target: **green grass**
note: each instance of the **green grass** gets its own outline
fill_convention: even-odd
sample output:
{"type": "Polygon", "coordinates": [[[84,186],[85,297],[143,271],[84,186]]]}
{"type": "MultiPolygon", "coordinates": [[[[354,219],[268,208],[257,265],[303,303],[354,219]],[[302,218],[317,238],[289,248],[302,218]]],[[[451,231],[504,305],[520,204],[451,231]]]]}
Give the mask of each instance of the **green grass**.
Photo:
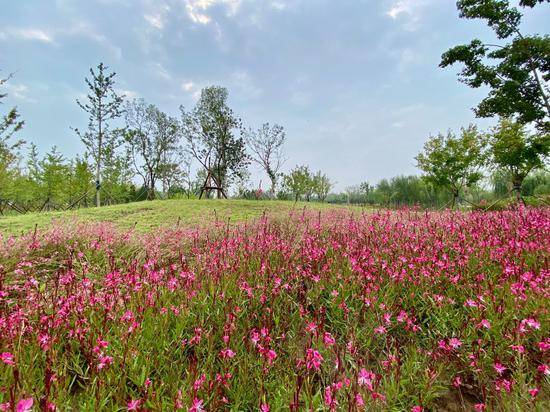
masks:
{"type": "MultiPolygon", "coordinates": [[[[47,228],[57,221],[65,221],[73,219],[84,221],[99,222],[106,221],[111,222],[121,229],[127,229],[135,226],[138,231],[144,232],[177,224],[193,227],[208,224],[216,220],[235,222],[243,221],[260,217],[264,212],[271,216],[287,214],[292,210],[301,210],[305,208],[312,210],[327,210],[333,208],[347,208],[347,206],[338,206],[314,202],[268,201],[240,200],[233,199],[227,200],[216,200],[179,199],[175,200],[163,200],[147,201],[96,208],[89,208],[72,211],[57,212],[32,213],[21,215],[0,216],[0,233],[6,235],[17,234],[38,228],[47,228]]],[[[360,210],[356,206],[350,210],[360,210]]]]}

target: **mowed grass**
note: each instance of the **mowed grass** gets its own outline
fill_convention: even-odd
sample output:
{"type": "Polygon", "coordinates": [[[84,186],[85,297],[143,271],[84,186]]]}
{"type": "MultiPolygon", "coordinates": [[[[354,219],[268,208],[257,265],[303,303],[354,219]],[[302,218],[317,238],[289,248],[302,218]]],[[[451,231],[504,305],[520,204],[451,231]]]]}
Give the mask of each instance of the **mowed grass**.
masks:
{"type": "Polygon", "coordinates": [[[243,200],[231,199],[227,200],[209,199],[178,199],[174,200],[164,200],[146,201],[95,208],[89,208],[69,211],[34,213],[19,215],[0,216],[0,232],[4,235],[15,235],[27,232],[36,228],[41,229],[46,228],[57,222],[66,222],[72,220],[94,222],[113,222],[120,230],[129,229],[135,226],[136,230],[140,232],[146,232],[165,227],[171,227],[175,225],[182,225],[192,227],[208,225],[220,220],[231,223],[255,219],[265,214],[272,216],[282,216],[292,211],[313,210],[347,209],[355,211],[362,210],[358,207],[338,206],[314,202],[268,201],[243,200]]]}

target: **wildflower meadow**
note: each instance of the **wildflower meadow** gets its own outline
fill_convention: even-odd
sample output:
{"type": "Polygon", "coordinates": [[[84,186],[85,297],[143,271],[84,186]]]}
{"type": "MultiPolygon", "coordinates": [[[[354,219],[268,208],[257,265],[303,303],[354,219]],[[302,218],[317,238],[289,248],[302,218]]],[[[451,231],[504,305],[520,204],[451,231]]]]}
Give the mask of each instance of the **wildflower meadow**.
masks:
{"type": "Polygon", "coordinates": [[[501,212],[428,212],[411,210],[352,213],[348,211],[292,212],[286,217],[266,217],[232,226],[221,222],[204,229],[175,227],[142,234],[118,229],[107,223],[59,222],[52,227],[0,239],[0,411],[170,410],[197,411],[487,411],[548,410],[550,380],[548,310],[550,270],[550,208],[522,208],[501,212]]]}

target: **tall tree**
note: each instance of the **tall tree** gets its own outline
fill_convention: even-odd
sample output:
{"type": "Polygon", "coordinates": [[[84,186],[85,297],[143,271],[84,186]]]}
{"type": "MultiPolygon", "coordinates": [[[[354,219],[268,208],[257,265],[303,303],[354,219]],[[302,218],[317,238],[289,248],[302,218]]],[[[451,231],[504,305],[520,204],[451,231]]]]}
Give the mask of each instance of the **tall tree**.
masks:
{"type": "Polygon", "coordinates": [[[453,194],[452,203],[452,208],[464,188],[472,185],[479,181],[482,177],[480,170],[483,164],[483,153],[484,143],[481,135],[475,126],[471,125],[462,129],[459,137],[449,131],[446,135],[430,136],[424,146],[424,150],[416,158],[418,167],[423,171],[425,180],[435,186],[448,189],[453,194]]]}
{"type": "Polygon", "coordinates": [[[269,123],[265,123],[257,130],[250,129],[247,133],[247,141],[249,146],[253,153],[252,160],[260,166],[268,176],[271,182],[270,192],[270,196],[273,197],[275,192],[280,170],[283,165],[285,160],[283,150],[283,146],[286,139],[286,135],[283,127],[275,124],[271,127],[269,123]]]}
{"type": "Polygon", "coordinates": [[[290,171],[288,175],[283,176],[283,183],[287,190],[291,193],[293,197],[296,203],[304,195],[309,202],[313,190],[312,177],[308,166],[297,166],[292,170],[290,171]]]}
{"type": "Polygon", "coordinates": [[[329,178],[324,174],[322,174],[320,170],[312,176],[312,183],[313,191],[316,196],[318,201],[324,202],[333,185],[329,178]]]}
{"type": "Polygon", "coordinates": [[[86,147],[95,164],[96,180],[96,205],[101,207],[101,197],[100,192],[102,177],[102,168],[104,164],[105,156],[105,152],[111,148],[115,147],[120,136],[120,130],[111,128],[110,122],[115,119],[119,118],[123,113],[122,107],[123,97],[118,95],[114,88],[116,72],[109,73],[109,68],[102,63],[97,66],[97,71],[90,67],[90,71],[91,79],[84,78],[89,90],[85,104],[77,99],[77,103],[80,108],[89,114],[89,119],[88,128],[85,132],[78,129],[74,129],[86,147]]]}
{"type": "Polygon", "coordinates": [[[494,166],[506,171],[511,180],[518,201],[521,201],[521,190],[524,181],[531,171],[542,168],[550,150],[550,134],[542,132],[536,133],[528,133],[524,125],[519,122],[515,122],[509,119],[501,119],[490,135],[490,160],[494,166]]]}
{"type": "MultiPolygon", "coordinates": [[[[440,67],[446,67],[461,62],[464,66],[459,76],[460,81],[474,88],[485,86],[489,88],[489,95],[480,102],[475,111],[477,117],[492,117],[496,115],[503,117],[515,116],[522,123],[535,122],[540,129],[550,130],[550,95],[548,85],[550,78],[550,35],[524,35],[520,29],[522,14],[518,8],[511,6],[509,1],[501,0],[458,0],[457,5],[461,17],[469,19],[481,19],[486,21],[489,27],[493,29],[499,40],[509,42],[502,44],[490,44],[474,38],[469,44],[454,47],[443,53],[440,67]]],[[[532,0],[525,0],[520,2],[521,7],[534,7],[538,4],[546,3],[541,7],[546,7],[550,1],[532,0]]]]}
{"type": "MultiPolygon", "coordinates": [[[[21,140],[11,141],[12,136],[24,127],[24,121],[22,121],[16,107],[13,107],[8,113],[0,118],[0,196],[4,196],[6,190],[10,184],[14,172],[13,168],[18,158],[18,151],[25,141],[21,140]]],[[[12,78],[12,74],[5,78],[0,78],[0,87],[12,78]]],[[[2,101],[8,94],[0,92],[0,105],[2,101]]]]}
{"type": "Polygon", "coordinates": [[[203,186],[208,195],[209,189],[215,185],[218,198],[226,195],[227,188],[233,179],[243,175],[246,171],[249,161],[246,151],[245,141],[242,135],[241,121],[227,104],[228,96],[227,88],[212,86],[203,89],[199,100],[193,110],[186,112],[184,108],[180,106],[181,114],[181,124],[182,132],[188,144],[187,148],[190,154],[197,160],[207,173],[207,178],[203,186]]]}
{"type": "Polygon", "coordinates": [[[137,173],[142,177],[150,200],[155,198],[155,189],[157,180],[162,177],[173,164],[170,160],[172,154],[176,152],[178,148],[180,134],[177,120],[165,114],[152,104],[148,104],[142,99],[136,99],[126,105],[126,119],[127,131],[125,135],[131,157],[137,173]]]}

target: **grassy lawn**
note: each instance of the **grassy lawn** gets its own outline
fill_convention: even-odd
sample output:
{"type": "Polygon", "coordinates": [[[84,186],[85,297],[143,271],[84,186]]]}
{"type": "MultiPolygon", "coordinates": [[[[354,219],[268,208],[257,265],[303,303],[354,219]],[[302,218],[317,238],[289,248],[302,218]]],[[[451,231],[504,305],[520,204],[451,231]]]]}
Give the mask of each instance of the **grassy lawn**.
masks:
{"type": "MultiPolygon", "coordinates": [[[[47,227],[57,220],[66,221],[72,219],[91,221],[106,221],[115,223],[120,229],[126,229],[135,225],[138,231],[147,231],[177,224],[178,218],[181,225],[194,226],[207,224],[217,219],[226,221],[228,218],[232,222],[248,220],[260,217],[264,212],[271,216],[285,214],[293,210],[302,210],[304,207],[311,210],[327,210],[333,208],[347,208],[347,206],[339,206],[317,203],[282,201],[226,200],[216,200],[179,199],[175,200],[160,200],[116,205],[99,208],[89,208],[72,211],[60,212],[31,213],[23,215],[0,216],[0,234],[17,234],[34,229],[36,224],[39,228],[47,227]]],[[[352,207],[353,210],[361,210],[356,207],[352,207]]]]}

